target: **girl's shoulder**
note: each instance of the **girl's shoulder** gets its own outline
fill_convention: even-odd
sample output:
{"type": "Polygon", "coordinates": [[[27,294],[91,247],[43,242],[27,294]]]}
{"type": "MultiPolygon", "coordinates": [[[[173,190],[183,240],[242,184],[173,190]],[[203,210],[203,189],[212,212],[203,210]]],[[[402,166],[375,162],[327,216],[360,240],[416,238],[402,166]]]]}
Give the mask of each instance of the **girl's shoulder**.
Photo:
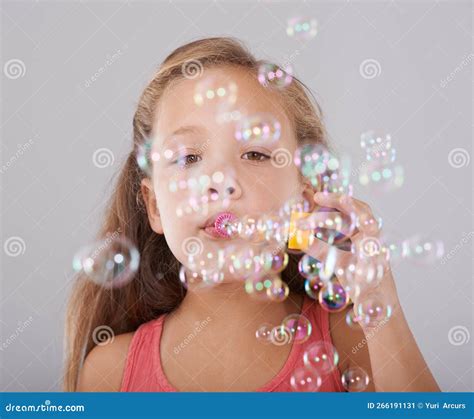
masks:
{"type": "Polygon", "coordinates": [[[139,343],[137,340],[142,341],[155,337],[156,328],[160,326],[163,315],[157,318],[141,324],[135,331],[118,335],[101,344],[94,347],[87,356],[81,369],[78,381],[77,391],[90,392],[120,392],[130,353],[132,349],[136,350],[139,343]]]}

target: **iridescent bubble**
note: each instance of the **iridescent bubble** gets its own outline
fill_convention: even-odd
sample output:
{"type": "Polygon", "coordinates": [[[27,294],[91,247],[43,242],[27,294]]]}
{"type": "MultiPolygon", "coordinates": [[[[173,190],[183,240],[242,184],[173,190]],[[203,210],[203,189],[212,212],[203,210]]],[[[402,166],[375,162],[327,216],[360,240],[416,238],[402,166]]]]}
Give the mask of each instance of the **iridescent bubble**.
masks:
{"type": "Polygon", "coordinates": [[[278,243],[284,243],[288,240],[289,230],[289,222],[285,218],[280,216],[276,214],[264,214],[260,219],[261,225],[262,223],[262,228],[265,232],[265,241],[274,241],[278,243]]]}
{"type": "Polygon", "coordinates": [[[293,37],[300,40],[307,40],[311,39],[315,37],[317,33],[317,23],[316,19],[310,18],[298,17],[294,17],[289,19],[287,23],[287,27],[286,31],[288,36],[293,37]]]}
{"type": "Polygon", "coordinates": [[[153,138],[147,139],[136,147],[136,157],[137,163],[141,170],[149,177],[151,177],[153,168],[153,164],[159,162],[162,157],[160,153],[156,149],[155,143],[153,138]]]}
{"type": "Polygon", "coordinates": [[[359,301],[355,309],[357,314],[360,319],[359,323],[371,327],[375,327],[388,321],[391,316],[392,312],[391,306],[381,294],[377,293],[369,293],[371,294],[359,296],[359,301]]]}
{"type": "Polygon", "coordinates": [[[342,383],[344,388],[349,392],[359,392],[364,391],[367,387],[369,383],[369,377],[367,373],[360,367],[355,366],[349,368],[342,373],[341,378],[342,383]]]}
{"type": "Polygon", "coordinates": [[[250,142],[267,141],[271,143],[276,141],[280,138],[281,132],[281,124],[273,115],[266,113],[261,113],[248,116],[242,119],[236,124],[235,137],[238,141],[245,142],[250,142]]]}
{"type": "Polygon", "coordinates": [[[290,330],[292,337],[293,342],[298,344],[307,341],[310,336],[312,331],[312,327],[311,323],[308,318],[303,315],[299,314],[292,314],[284,318],[281,325],[286,329],[290,330]]]}
{"type": "Polygon", "coordinates": [[[382,192],[394,190],[400,188],[404,182],[404,170],[402,166],[393,164],[387,165],[374,160],[375,161],[369,161],[359,167],[359,183],[363,186],[370,187],[378,192],[382,192]]]}
{"type": "Polygon", "coordinates": [[[339,356],[337,351],[334,346],[329,343],[323,341],[319,341],[309,346],[304,353],[303,358],[305,366],[312,369],[316,371],[321,375],[324,375],[329,373],[336,368],[339,361],[339,356]]]}
{"type": "Polygon", "coordinates": [[[228,269],[231,274],[238,277],[246,278],[254,274],[259,271],[260,267],[260,261],[258,256],[255,252],[251,247],[246,246],[246,247],[237,248],[233,253],[228,256],[230,261],[228,269]]]}
{"type": "Polygon", "coordinates": [[[401,244],[401,254],[402,258],[411,260],[422,263],[429,264],[436,262],[444,256],[444,245],[441,240],[431,239],[417,235],[416,235],[405,240],[401,244]]]}
{"type": "Polygon", "coordinates": [[[266,249],[260,253],[260,268],[263,272],[267,272],[278,273],[284,270],[288,266],[289,257],[284,248],[277,246],[270,246],[266,249]]]}
{"type": "Polygon", "coordinates": [[[307,278],[305,281],[305,289],[306,293],[310,298],[314,299],[318,299],[319,293],[324,284],[319,277],[315,276],[317,277],[307,278]]]}
{"type": "Polygon", "coordinates": [[[282,346],[288,344],[292,341],[293,337],[290,330],[282,325],[274,326],[271,332],[270,339],[273,344],[277,346],[282,346]]]}
{"type": "Polygon", "coordinates": [[[346,316],[346,324],[351,328],[357,330],[360,328],[360,321],[363,319],[358,315],[356,315],[352,309],[347,311],[346,316]]]}
{"type": "Polygon", "coordinates": [[[261,299],[279,302],[284,301],[289,295],[289,286],[277,276],[264,276],[262,277],[251,277],[246,279],[245,284],[245,291],[253,297],[261,299]]]}
{"type": "Polygon", "coordinates": [[[378,135],[373,131],[369,131],[361,134],[361,146],[366,152],[366,161],[377,161],[382,164],[388,164],[394,162],[396,158],[396,150],[392,147],[392,143],[390,134],[387,134],[383,137],[378,135]]]}
{"type": "Polygon", "coordinates": [[[293,391],[298,392],[316,392],[320,388],[322,381],[321,377],[316,371],[309,368],[301,367],[294,371],[290,379],[290,384],[293,391]]]}
{"type": "Polygon", "coordinates": [[[260,65],[258,72],[258,79],[261,85],[265,87],[273,87],[282,88],[287,86],[291,83],[293,71],[291,66],[287,66],[283,69],[278,66],[278,65],[270,63],[264,63],[260,65]]]}
{"type": "Polygon", "coordinates": [[[323,263],[315,258],[307,254],[305,254],[300,260],[298,264],[298,268],[300,275],[306,278],[315,278],[320,279],[320,272],[323,268],[323,263]]]}
{"type": "Polygon", "coordinates": [[[263,323],[265,324],[260,325],[256,332],[256,337],[258,341],[263,343],[266,344],[271,343],[271,335],[273,327],[273,326],[268,323],[263,323]]]}
{"type": "Polygon", "coordinates": [[[245,240],[254,243],[260,243],[265,241],[265,237],[266,231],[265,232],[266,225],[262,222],[258,216],[246,215],[241,218],[239,222],[237,227],[237,231],[240,237],[245,240]]]}
{"type": "Polygon", "coordinates": [[[196,105],[200,107],[208,103],[212,103],[217,102],[222,108],[219,112],[219,115],[230,106],[235,104],[237,97],[238,86],[232,81],[223,84],[220,82],[211,78],[207,78],[196,84],[193,98],[196,105]]]}
{"type": "Polygon", "coordinates": [[[130,282],[134,278],[139,266],[140,256],[136,247],[128,238],[121,236],[116,232],[90,245],[84,247],[74,256],[73,263],[73,268],[77,271],[83,271],[90,280],[106,288],[118,288],[123,286],[130,282]]]}
{"type": "Polygon", "coordinates": [[[338,312],[344,309],[347,305],[349,301],[349,296],[345,289],[338,281],[333,279],[323,286],[319,294],[318,299],[320,304],[322,308],[329,312],[338,312]]]}
{"type": "Polygon", "coordinates": [[[294,163],[299,169],[302,175],[309,180],[314,187],[322,191],[323,177],[337,171],[339,169],[340,165],[339,159],[332,155],[323,144],[315,143],[306,143],[297,148],[294,154],[294,163]]]}

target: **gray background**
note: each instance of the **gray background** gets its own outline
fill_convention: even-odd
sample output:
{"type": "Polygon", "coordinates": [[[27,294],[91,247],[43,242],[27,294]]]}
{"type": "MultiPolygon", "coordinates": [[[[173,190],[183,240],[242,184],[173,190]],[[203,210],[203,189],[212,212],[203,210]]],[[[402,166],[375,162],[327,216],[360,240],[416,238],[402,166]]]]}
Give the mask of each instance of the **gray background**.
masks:
{"type": "Polygon", "coordinates": [[[382,196],[356,186],[356,195],[371,204],[375,212],[383,217],[386,233],[398,240],[416,233],[444,240],[447,252],[453,251],[452,259],[428,267],[398,263],[394,268],[400,297],[410,324],[427,361],[444,391],[467,391],[472,389],[472,162],[467,162],[458,169],[448,162],[448,153],[459,147],[471,159],[472,13],[470,2],[282,2],[92,2],[2,2],[2,101],[1,244],[1,391],[59,391],[63,359],[62,347],[65,304],[72,282],[71,256],[94,236],[111,183],[131,145],[131,121],[139,95],[161,61],[173,49],[190,40],[211,35],[231,35],[243,39],[258,57],[294,64],[298,76],[314,89],[323,109],[334,148],[353,156],[356,166],[364,159],[359,144],[360,133],[369,129],[392,134],[399,161],[406,169],[406,182],[403,188],[382,196]],[[320,32],[311,42],[303,43],[286,36],[286,19],[296,14],[317,18],[320,32]],[[104,146],[112,151],[114,163],[102,169],[93,164],[93,153],[104,146]],[[368,58],[377,60],[382,71],[370,80],[361,76],[359,65],[368,58]],[[11,59],[20,59],[26,70],[20,77],[14,77],[3,67],[11,59]],[[464,344],[453,345],[448,338],[449,332],[461,326],[464,344]],[[18,257],[5,248],[10,237],[21,237],[18,257]],[[20,154],[19,147],[30,141],[30,146],[20,154]]]}

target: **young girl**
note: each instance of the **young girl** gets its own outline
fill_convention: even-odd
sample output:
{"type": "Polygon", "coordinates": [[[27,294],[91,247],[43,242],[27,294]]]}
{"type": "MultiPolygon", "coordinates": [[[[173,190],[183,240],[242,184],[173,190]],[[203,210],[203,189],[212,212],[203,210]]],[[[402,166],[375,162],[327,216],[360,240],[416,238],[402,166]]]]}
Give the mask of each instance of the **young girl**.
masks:
{"type": "MultiPolygon", "coordinates": [[[[348,195],[327,191],[323,193],[300,174],[298,167],[278,159],[279,152],[293,156],[302,143],[327,146],[319,109],[302,83],[294,77],[289,83],[284,72],[269,71],[264,81],[258,76],[261,65],[238,41],[227,38],[203,39],[180,47],[168,56],[141,96],[133,121],[133,147],[120,175],[100,237],[117,230],[135,244],[140,254],[140,265],[132,281],[120,287],[102,287],[80,276],[69,303],[67,322],[68,354],[65,378],[66,391],[138,391],[155,392],[182,391],[440,391],[419,350],[400,307],[388,261],[384,258],[380,277],[370,290],[383,296],[386,312],[383,322],[359,321],[367,300],[365,293],[349,284],[365,283],[366,277],[349,282],[347,264],[353,265],[357,274],[366,259],[357,249],[362,242],[379,238],[379,228],[368,205],[348,195]],[[302,211],[319,215],[322,207],[356,222],[341,229],[352,251],[317,238],[302,249],[277,248],[269,257],[280,255],[281,269],[275,268],[266,286],[268,298],[259,298],[258,276],[247,279],[238,258],[260,246],[252,233],[244,241],[232,228],[240,220],[274,213],[296,199],[308,205],[302,211]],[[325,281],[344,286],[352,304],[337,305],[344,291],[321,298],[325,282],[307,274],[306,284],[297,263],[305,253],[311,256],[309,270],[319,261],[335,265],[333,277],[325,281]],[[180,186],[179,180],[201,179],[207,174],[196,203],[207,211],[189,211],[184,203],[193,193],[180,186]],[[266,133],[253,140],[254,131],[246,132],[242,121],[251,114],[270,118],[266,133]],[[96,345],[91,332],[100,326],[109,326],[115,335],[107,344],[96,345]],[[152,138],[151,170],[142,170],[136,158],[152,138]],[[223,262],[203,270],[195,269],[201,262],[198,255],[223,255],[223,262]],[[188,248],[190,239],[203,248],[197,252],[188,248]],[[354,320],[349,328],[346,318],[354,320]]],[[[295,212],[292,206],[285,214],[292,217],[295,212]]]]}

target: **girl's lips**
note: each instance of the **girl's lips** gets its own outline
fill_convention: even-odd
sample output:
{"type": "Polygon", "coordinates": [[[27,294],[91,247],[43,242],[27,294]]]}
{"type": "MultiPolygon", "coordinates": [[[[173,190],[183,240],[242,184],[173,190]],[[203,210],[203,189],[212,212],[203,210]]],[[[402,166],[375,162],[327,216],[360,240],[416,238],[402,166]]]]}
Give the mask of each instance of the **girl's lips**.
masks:
{"type": "Polygon", "coordinates": [[[207,234],[214,238],[228,239],[232,237],[232,233],[228,233],[228,224],[238,219],[233,213],[225,211],[227,212],[221,212],[214,215],[209,218],[206,223],[202,228],[207,234]]]}
{"type": "Polygon", "coordinates": [[[230,237],[225,237],[221,235],[217,229],[216,230],[215,226],[208,226],[202,229],[205,233],[206,235],[210,236],[215,239],[226,240],[230,239],[228,238],[230,237]]]}

